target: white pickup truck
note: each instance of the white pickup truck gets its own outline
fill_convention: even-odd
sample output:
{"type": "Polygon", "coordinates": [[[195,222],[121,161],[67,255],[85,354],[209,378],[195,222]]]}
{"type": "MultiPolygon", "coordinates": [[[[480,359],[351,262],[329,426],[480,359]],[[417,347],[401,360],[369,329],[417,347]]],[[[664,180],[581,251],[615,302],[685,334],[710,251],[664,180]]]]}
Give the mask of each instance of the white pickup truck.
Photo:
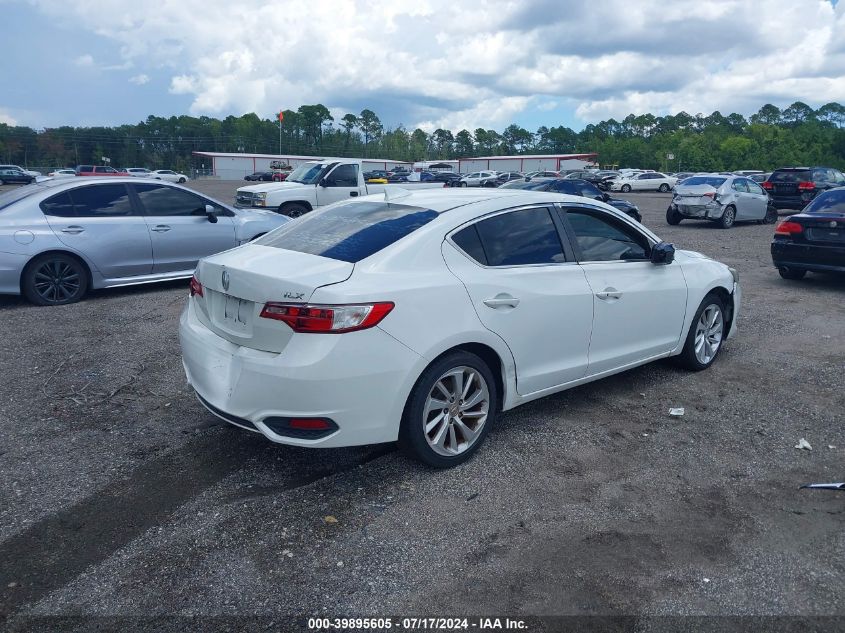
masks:
{"type": "Polygon", "coordinates": [[[446,184],[441,182],[407,182],[391,184],[364,183],[361,161],[337,159],[326,159],[303,163],[290,173],[283,183],[270,182],[245,186],[236,190],[235,206],[241,208],[263,208],[275,210],[289,217],[298,217],[318,207],[354,197],[380,193],[391,188],[402,188],[412,190],[427,188],[442,188],[446,184]]]}

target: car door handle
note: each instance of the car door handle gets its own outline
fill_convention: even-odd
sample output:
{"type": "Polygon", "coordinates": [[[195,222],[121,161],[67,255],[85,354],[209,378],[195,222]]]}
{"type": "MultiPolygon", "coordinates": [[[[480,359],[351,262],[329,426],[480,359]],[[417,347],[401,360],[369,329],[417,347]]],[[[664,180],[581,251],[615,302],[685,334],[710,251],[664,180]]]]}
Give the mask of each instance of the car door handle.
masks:
{"type": "Polygon", "coordinates": [[[356,191],[351,191],[350,194],[351,197],[356,197],[360,194],[356,191]]]}
{"type": "Polygon", "coordinates": [[[612,300],[617,300],[622,297],[622,293],[614,288],[612,287],[607,287],[603,291],[595,293],[595,296],[600,299],[605,301],[612,300]]]}
{"type": "Polygon", "coordinates": [[[504,307],[512,307],[514,308],[518,306],[520,301],[518,298],[503,294],[496,295],[496,297],[484,300],[483,303],[489,307],[493,308],[504,307]]]}
{"type": "Polygon", "coordinates": [[[80,226],[76,225],[72,225],[61,229],[61,232],[68,234],[78,234],[83,232],[84,228],[80,226]]]}
{"type": "Polygon", "coordinates": [[[160,225],[162,224],[154,226],[151,230],[157,232],[166,232],[172,229],[171,228],[171,227],[167,225],[160,225]]]}

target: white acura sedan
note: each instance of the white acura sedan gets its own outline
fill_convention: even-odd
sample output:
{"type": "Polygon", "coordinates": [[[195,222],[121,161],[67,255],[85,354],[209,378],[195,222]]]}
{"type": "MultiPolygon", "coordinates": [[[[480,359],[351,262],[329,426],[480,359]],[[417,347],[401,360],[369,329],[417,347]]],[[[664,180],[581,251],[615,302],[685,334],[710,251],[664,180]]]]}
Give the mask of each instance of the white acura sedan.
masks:
{"type": "Polygon", "coordinates": [[[741,294],[736,271],[697,252],[678,251],[626,215],[599,201],[553,193],[500,189],[429,190],[348,200],[319,209],[250,243],[200,261],[179,326],[186,376],[203,404],[218,417],[280,443],[310,447],[334,447],[398,441],[406,452],[435,467],[448,467],[463,462],[479,447],[500,412],[544,396],[671,355],[684,367],[702,371],[715,360],[725,340],[735,334],[741,294]]]}

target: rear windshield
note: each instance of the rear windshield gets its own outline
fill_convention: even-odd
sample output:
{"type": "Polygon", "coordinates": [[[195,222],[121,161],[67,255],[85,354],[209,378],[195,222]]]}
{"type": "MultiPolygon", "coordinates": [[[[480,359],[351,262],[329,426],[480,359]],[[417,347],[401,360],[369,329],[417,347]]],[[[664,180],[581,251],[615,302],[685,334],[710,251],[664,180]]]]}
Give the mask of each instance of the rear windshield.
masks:
{"type": "Polygon", "coordinates": [[[803,209],[802,213],[814,213],[825,214],[829,213],[840,214],[845,214],[845,188],[841,188],[822,193],[817,196],[808,206],[803,209]]]}
{"type": "Polygon", "coordinates": [[[772,173],[768,180],[771,182],[782,182],[787,183],[812,181],[812,172],[809,170],[779,170],[772,173]]]}
{"type": "Polygon", "coordinates": [[[702,176],[694,176],[683,179],[683,186],[705,185],[709,185],[715,188],[719,187],[726,182],[726,178],[702,176]]]}
{"type": "Polygon", "coordinates": [[[313,212],[257,239],[253,243],[355,263],[366,258],[401,239],[437,217],[439,213],[424,208],[378,201],[344,203],[313,212]]]}

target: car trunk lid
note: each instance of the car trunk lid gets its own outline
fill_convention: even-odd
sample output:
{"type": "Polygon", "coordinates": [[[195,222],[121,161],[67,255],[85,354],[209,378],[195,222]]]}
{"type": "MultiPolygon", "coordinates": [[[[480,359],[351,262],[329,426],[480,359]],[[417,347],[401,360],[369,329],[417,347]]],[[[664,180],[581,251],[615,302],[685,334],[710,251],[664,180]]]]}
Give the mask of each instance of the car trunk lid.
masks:
{"type": "Polygon", "coordinates": [[[317,288],[345,281],[352,273],[355,264],[319,256],[255,244],[250,244],[201,260],[198,266],[196,275],[203,288],[203,296],[197,299],[199,320],[207,327],[221,337],[237,345],[270,352],[283,352],[294,331],[283,322],[260,317],[261,311],[268,301],[306,304],[317,288]]]}

